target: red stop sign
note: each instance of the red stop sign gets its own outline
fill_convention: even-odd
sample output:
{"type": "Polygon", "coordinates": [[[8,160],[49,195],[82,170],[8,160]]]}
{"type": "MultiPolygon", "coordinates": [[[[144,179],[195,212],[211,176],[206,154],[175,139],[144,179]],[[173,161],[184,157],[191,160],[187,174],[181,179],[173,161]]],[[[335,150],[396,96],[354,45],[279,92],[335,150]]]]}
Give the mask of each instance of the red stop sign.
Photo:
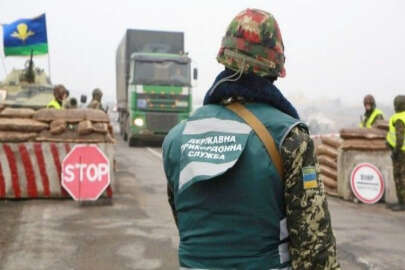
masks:
{"type": "Polygon", "coordinates": [[[110,170],[109,161],[101,150],[96,145],[76,145],[67,155],[64,159],[62,165],[62,185],[75,200],[97,200],[110,183],[110,170]]]}

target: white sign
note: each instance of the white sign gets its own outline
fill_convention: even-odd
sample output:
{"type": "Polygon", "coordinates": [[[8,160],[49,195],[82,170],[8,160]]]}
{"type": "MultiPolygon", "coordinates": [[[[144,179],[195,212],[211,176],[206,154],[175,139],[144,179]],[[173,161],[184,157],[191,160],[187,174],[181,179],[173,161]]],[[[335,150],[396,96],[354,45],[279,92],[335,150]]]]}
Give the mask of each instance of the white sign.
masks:
{"type": "Polygon", "coordinates": [[[374,204],[380,200],[384,192],[384,180],[382,175],[378,168],[371,164],[367,163],[363,163],[356,166],[353,171],[351,175],[351,187],[354,194],[361,202],[368,204],[374,204]]]}

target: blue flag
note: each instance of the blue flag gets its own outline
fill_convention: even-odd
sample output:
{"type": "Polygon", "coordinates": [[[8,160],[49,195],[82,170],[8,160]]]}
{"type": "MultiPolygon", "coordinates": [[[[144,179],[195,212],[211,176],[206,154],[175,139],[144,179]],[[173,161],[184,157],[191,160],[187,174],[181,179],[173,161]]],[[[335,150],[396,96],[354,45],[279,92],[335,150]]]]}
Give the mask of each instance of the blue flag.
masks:
{"type": "Polygon", "coordinates": [[[46,20],[45,13],[39,16],[31,19],[20,19],[16,21],[9,24],[3,24],[3,34],[4,50],[5,56],[13,56],[30,55],[32,50],[34,55],[44,54],[48,54],[48,47],[46,25],[46,20]]]}

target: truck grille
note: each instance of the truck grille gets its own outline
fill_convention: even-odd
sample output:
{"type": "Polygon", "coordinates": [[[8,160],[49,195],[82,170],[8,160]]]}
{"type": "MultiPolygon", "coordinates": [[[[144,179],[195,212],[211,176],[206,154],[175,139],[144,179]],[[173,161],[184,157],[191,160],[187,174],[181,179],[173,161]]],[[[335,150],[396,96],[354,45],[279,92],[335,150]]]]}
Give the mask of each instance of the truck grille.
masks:
{"type": "Polygon", "coordinates": [[[146,100],[147,104],[145,109],[150,110],[165,110],[180,111],[184,111],[188,109],[188,103],[189,97],[188,95],[170,94],[152,94],[146,93],[148,94],[138,94],[137,97],[139,99],[146,100]],[[187,106],[182,106],[180,107],[176,105],[179,101],[184,103],[185,101],[186,105],[187,106]]]}
{"type": "Polygon", "coordinates": [[[177,114],[167,113],[146,113],[146,124],[149,130],[159,133],[166,133],[173,127],[177,124],[178,120],[178,116],[177,114]]]}

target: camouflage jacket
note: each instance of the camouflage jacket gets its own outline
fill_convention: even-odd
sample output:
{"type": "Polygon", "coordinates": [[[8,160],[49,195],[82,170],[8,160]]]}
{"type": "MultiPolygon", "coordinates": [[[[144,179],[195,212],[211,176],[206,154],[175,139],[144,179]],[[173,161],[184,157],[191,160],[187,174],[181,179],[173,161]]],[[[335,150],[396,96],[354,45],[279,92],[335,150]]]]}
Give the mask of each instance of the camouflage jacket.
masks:
{"type": "Polygon", "coordinates": [[[100,102],[97,100],[94,99],[88,104],[87,108],[96,109],[98,109],[103,110],[103,109],[100,102]]]}
{"type": "MultiPolygon", "coordinates": [[[[292,268],[294,270],[339,270],[340,268],[336,256],[336,242],[332,230],[330,217],[323,184],[319,177],[319,166],[315,154],[314,144],[306,130],[300,127],[294,127],[285,140],[281,148],[281,153],[285,174],[284,178],[285,183],[284,192],[286,207],[287,221],[290,240],[289,251],[290,251],[292,268]],[[304,189],[302,168],[315,166],[317,173],[317,187],[309,189],[304,189]]],[[[177,218],[174,209],[174,198],[172,189],[169,184],[167,188],[169,202],[177,225],[177,218]]]]}
{"type": "Polygon", "coordinates": [[[289,248],[292,261],[292,269],[307,270],[313,270],[340,269],[336,256],[336,244],[331,225],[331,221],[323,184],[319,177],[319,166],[315,154],[314,144],[308,133],[302,128],[296,127],[288,135],[281,148],[281,152],[285,173],[285,191],[284,193],[286,205],[287,221],[290,239],[290,244],[289,248]],[[305,189],[304,190],[302,168],[309,166],[315,166],[317,173],[317,188],[305,189]]]}

